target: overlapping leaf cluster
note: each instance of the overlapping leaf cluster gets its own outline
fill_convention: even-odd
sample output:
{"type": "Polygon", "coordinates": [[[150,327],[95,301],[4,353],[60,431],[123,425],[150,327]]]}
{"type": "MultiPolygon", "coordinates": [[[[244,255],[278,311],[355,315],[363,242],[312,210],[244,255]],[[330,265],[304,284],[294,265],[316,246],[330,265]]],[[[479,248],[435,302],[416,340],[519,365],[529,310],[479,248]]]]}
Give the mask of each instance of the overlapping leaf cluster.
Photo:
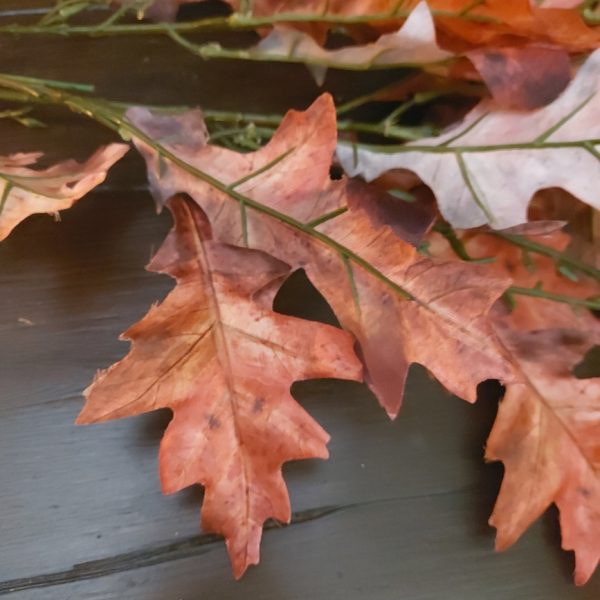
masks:
{"type": "MultiPolygon", "coordinates": [[[[0,75],[0,98],[61,104],[98,120],[133,142],[146,161],[151,190],[159,207],[172,211],[175,226],[148,267],[176,279],[174,291],[123,335],[133,343],[127,357],[99,375],[89,389],[79,423],[99,422],[169,406],[175,413],[161,444],[160,473],[165,493],[200,482],[206,489],[201,525],[225,536],[236,578],[258,560],[262,525],[268,517],[288,522],[291,508],[280,468],[286,460],[327,456],[327,434],[295,402],[288,391],[295,380],[331,376],[367,382],[391,418],[399,412],[409,365],[421,363],[452,393],[474,403],[479,382],[498,378],[507,389],[486,448],[486,459],[503,461],[507,471],[492,518],[500,550],[510,545],[554,502],[560,510],[563,547],[576,552],[575,582],[587,582],[600,560],[600,378],[577,379],[572,370],[600,340],[600,325],[589,309],[598,308],[600,270],[566,250],[571,238],[563,230],[567,204],[582,200],[577,210],[596,223],[600,136],[597,123],[600,50],[594,51],[580,67],[570,56],[599,46],[594,3],[561,2],[432,0],[428,2],[284,0],[232,1],[232,17],[173,23],[181,0],[126,1],[98,26],[72,24],[84,4],[70,14],[56,10],[28,31],[121,34],[136,26],[169,35],[178,43],[204,57],[304,62],[321,82],[328,68],[363,69],[418,64],[422,75],[336,109],[330,95],[322,94],[305,112],[290,111],[284,117],[236,116],[236,120],[266,128],[252,153],[212,144],[205,122],[228,120],[228,114],[193,111],[172,115],[73,94],[47,82],[0,75]],[[446,132],[400,145],[364,144],[363,133],[380,137],[420,135],[401,121],[407,111],[464,86],[465,79],[485,82],[490,93],[446,132]],[[302,268],[336,313],[341,329],[273,313],[272,300],[286,277],[302,268]],[[263,37],[259,44],[242,50],[192,44],[185,32],[210,27],[258,27],[263,37]],[[401,102],[380,124],[371,128],[350,122],[338,143],[338,115],[364,103],[383,101],[401,102]],[[341,28],[354,42],[335,51],[323,45],[328,32],[341,28]],[[157,19],[157,23],[128,23],[131,12],[157,19]],[[348,176],[332,180],[329,169],[338,160],[348,176]]],[[[29,213],[63,210],[99,182],[126,148],[116,144],[100,151],[82,166],[68,163],[40,172],[28,168],[34,156],[15,155],[1,160],[0,234],[2,238],[29,213]]],[[[579,248],[595,261],[595,238],[571,221],[579,248]]],[[[9,26],[0,31],[25,33],[28,27],[9,26]]]]}

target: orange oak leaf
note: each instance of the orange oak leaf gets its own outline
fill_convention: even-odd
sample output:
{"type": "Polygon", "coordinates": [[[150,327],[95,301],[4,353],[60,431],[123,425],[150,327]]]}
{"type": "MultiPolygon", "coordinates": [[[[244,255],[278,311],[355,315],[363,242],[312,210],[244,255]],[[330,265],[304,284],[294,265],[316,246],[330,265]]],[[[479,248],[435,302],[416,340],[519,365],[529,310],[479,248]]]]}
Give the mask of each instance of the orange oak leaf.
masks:
{"type": "MultiPolygon", "coordinates": [[[[585,583],[595,569],[600,553],[600,378],[578,380],[571,371],[593,345],[600,343],[600,322],[586,310],[574,310],[569,306],[542,298],[518,296],[511,311],[499,302],[494,308],[494,326],[515,368],[516,380],[508,384],[496,421],[487,444],[486,459],[504,461],[506,474],[490,523],[498,529],[497,548],[502,550],[513,544],[531,523],[554,502],[559,507],[564,548],[576,552],[576,583],[585,583]]],[[[468,255],[474,259],[494,257],[487,266],[492,273],[510,275],[517,286],[532,287],[540,282],[545,291],[577,298],[587,298],[600,292],[597,282],[583,277],[576,283],[559,274],[553,258],[530,251],[525,262],[520,248],[506,238],[484,231],[456,231],[458,237],[468,255]]],[[[570,238],[555,224],[529,223],[520,233],[523,239],[553,250],[563,251],[570,238]]],[[[446,240],[437,232],[428,235],[430,251],[436,256],[450,257],[452,253],[446,240]]]]}
{"type": "Polygon", "coordinates": [[[29,168],[41,157],[41,153],[22,153],[0,158],[0,241],[8,236],[15,226],[32,214],[41,213],[54,213],[70,207],[79,199],[105,179],[108,169],[128,151],[128,146],[121,144],[112,144],[100,149],[83,164],[72,161],[63,162],[42,170],[34,170],[29,168]]]}
{"type": "Polygon", "coordinates": [[[486,447],[486,459],[501,460],[505,467],[505,475],[490,523],[497,528],[496,548],[502,550],[513,544],[531,523],[553,503],[559,507],[563,549],[574,550],[576,559],[575,582],[579,585],[584,584],[594,572],[600,558],[600,378],[576,379],[570,371],[594,342],[583,332],[565,329],[551,329],[524,333],[500,325],[497,331],[521,372],[520,381],[508,385],[486,447]]]}
{"type": "Polygon", "coordinates": [[[328,456],[326,446],[329,436],[293,399],[289,389],[295,380],[329,377],[361,380],[361,367],[353,352],[351,336],[337,328],[274,313],[251,300],[254,294],[289,271],[287,266],[263,253],[214,242],[205,213],[194,203],[179,195],[168,203],[174,217],[173,229],[147,268],[176,278],[177,286],[160,305],[153,307],[145,317],[122,335],[133,343],[128,356],[99,375],[86,392],[87,402],[78,419],[81,425],[134,415],[165,407],[171,408],[173,415],[160,446],[160,477],[164,493],[172,493],[199,482],[206,488],[202,516],[202,529],[224,535],[236,578],[240,578],[249,565],[258,563],[263,522],[271,517],[287,523],[290,519],[290,502],[280,467],[288,460],[328,456]]]}
{"type": "MultiPolygon", "coordinates": [[[[403,219],[403,212],[385,207],[387,224],[383,225],[381,207],[372,205],[377,198],[344,180],[332,181],[329,174],[336,137],[335,109],[330,95],[323,95],[305,112],[290,111],[269,143],[260,150],[245,155],[212,145],[190,148],[166,132],[180,130],[177,117],[156,116],[144,109],[130,110],[126,117],[150,137],[160,128],[167,143],[178,146],[172,159],[159,158],[156,149],[134,135],[134,141],[147,161],[150,183],[159,203],[180,192],[189,194],[207,213],[217,240],[255,248],[271,254],[296,269],[302,267],[333,308],[343,327],[355,335],[366,370],[366,379],[388,413],[395,417],[401,404],[408,367],[415,361],[426,366],[451,392],[474,402],[478,382],[488,378],[510,379],[510,369],[499,352],[485,314],[508,285],[507,279],[489,276],[483,268],[454,261],[437,263],[419,254],[415,248],[398,237],[394,219],[403,219]],[[165,119],[173,119],[172,128],[167,127],[165,119]]],[[[416,220],[415,228],[423,228],[422,220],[416,220]]]]}
{"type": "Polygon", "coordinates": [[[600,182],[600,154],[597,149],[600,132],[597,115],[600,98],[600,49],[589,57],[565,91],[549,105],[530,112],[501,109],[491,100],[482,102],[471,111],[462,122],[438,137],[425,139],[394,148],[355,148],[347,144],[339,144],[338,155],[345,170],[351,175],[361,175],[369,181],[392,169],[404,168],[414,171],[434,192],[442,215],[456,228],[471,228],[487,223],[496,229],[507,228],[527,222],[527,208],[532,197],[540,188],[561,187],[589,205],[600,209],[600,201],[596,192],[600,182]]]}

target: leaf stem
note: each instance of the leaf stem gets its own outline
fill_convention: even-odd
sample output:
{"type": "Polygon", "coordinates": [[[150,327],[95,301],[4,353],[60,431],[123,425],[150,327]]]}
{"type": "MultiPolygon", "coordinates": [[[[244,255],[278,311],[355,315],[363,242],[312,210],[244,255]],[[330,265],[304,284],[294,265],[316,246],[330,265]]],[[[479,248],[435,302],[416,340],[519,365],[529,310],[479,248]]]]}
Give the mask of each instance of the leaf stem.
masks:
{"type": "Polygon", "coordinates": [[[600,270],[591,265],[578,260],[575,258],[548,246],[535,242],[525,236],[498,231],[491,231],[486,232],[486,233],[503,239],[515,245],[528,251],[547,256],[555,261],[559,265],[564,264],[593,278],[600,281],[600,270]]]}
{"type": "MultiPolygon", "coordinates": [[[[300,23],[327,24],[341,26],[365,25],[407,18],[413,10],[409,9],[397,9],[390,12],[355,15],[350,15],[327,13],[282,13],[266,16],[256,16],[242,12],[234,13],[225,17],[212,17],[175,23],[156,22],[128,23],[111,23],[107,25],[106,21],[93,25],[70,25],[66,22],[39,23],[32,25],[9,24],[0,26],[0,33],[15,34],[48,34],[66,36],[153,35],[169,35],[173,31],[180,33],[190,33],[206,31],[251,30],[273,26],[279,23],[293,24],[300,23]]],[[[433,17],[454,18],[480,23],[496,23],[499,21],[493,17],[470,12],[462,15],[462,11],[439,10],[432,10],[433,17]]]]}
{"type": "Polygon", "coordinates": [[[552,293],[539,288],[530,288],[515,286],[511,286],[507,291],[508,295],[513,294],[529,296],[568,304],[572,306],[581,306],[593,310],[600,310],[600,299],[584,299],[568,296],[552,293]]]}
{"type": "Polygon", "coordinates": [[[441,234],[447,241],[454,253],[463,261],[482,264],[493,262],[496,259],[493,257],[489,257],[477,259],[470,256],[462,241],[461,241],[452,227],[446,221],[440,220],[434,225],[433,230],[441,234]]]}
{"type": "MultiPolygon", "coordinates": [[[[410,126],[396,125],[388,128],[384,123],[375,124],[347,119],[338,121],[337,126],[339,132],[368,133],[399,141],[416,140],[432,135],[435,131],[429,126],[410,126]]],[[[231,111],[209,110],[203,110],[204,117],[207,124],[231,124],[239,126],[253,124],[262,128],[256,132],[266,136],[275,130],[281,122],[283,115],[271,114],[244,113],[231,111]]],[[[53,88],[89,92],[94,90],[94,86],[86,84],[61,81],[56,81],[14,76],[10,74],[0,74],[25,83],[44,84],[53,88]]],[[[48,103],[42,98],[18,91],[13,88],[9,91],[0,89],[0,100],[25,103],[48,103]]],[[[190,106],[165,106],[143,105],[153,111],[170,114],[188,110],[190,106]]],[[[142,105],[144,103],[127,103],[104,100],[106,104],[123,112],[130,107],[142,105]]],[[[218,139],[241,130],[234,132],[214,132],[213,137],[218,139]]]]}

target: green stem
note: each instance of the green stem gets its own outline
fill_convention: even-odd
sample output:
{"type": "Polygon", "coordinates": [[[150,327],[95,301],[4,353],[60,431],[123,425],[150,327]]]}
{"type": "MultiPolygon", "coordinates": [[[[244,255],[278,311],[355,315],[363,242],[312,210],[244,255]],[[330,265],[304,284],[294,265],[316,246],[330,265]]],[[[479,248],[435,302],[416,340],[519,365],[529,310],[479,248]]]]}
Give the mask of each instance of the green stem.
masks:
{"type": "Polygon", "coordinates": [[[587,150],[589,145],[594,146],[600,144],[600,138],[594,138],[582,140],[549,142],[545,141],[540,143],[528,142],[509,143],[488,145],[458,146],[440,145],[435,146],[431,145],[420,145],[416,144],[406,145],[386,145],[360,144],[366,150],[384,153],[399,153],[416,152],[430,154],[460,154],[477,153],[496,152],[504,150],[542,150],[564,148],[581,148],[587,150]]]}
{"type": "Polygon", "coordinates": [[[358,71],[398,69],[402,67],[411,68],[426,68],[432,65],[450,64],[456,61],[454,57],[423,64],[409,61],[387,62],[376,62],[377,55],[371,59],[360,62],[337,60],[334,54],[325,54],[321,56],[312,55],[308,52],[295,54],[295,50],[286,51],[276,50],[262,50],[257,47],[252,47],[248,49],[241,48],[225,48],[217,42],[211,42],[200,44],[192,43],[173,28],[167,30],[169,37],[183,48],[204,59],[237,60],[259,62],[276,62],[307,65],[341,70],[358,71]]]}
{"type": "MultiPolygon", "coordinates": [[[[376,124],[351,120],[339,120],[337,126],[339,132],[368,133],[399,141],[416,140],[429,136],[434,132],[430,126],[406,126],[396,125],[388,128],[384,123],[376,124]]],[[[258,132],[266,136],[270,133],[268,128],[275,129],[282,121],[284,115],[247,113],[213,110],[203,110],[204,117],[207,124],[225,124],[241,126],[251,124],[262,127],[258,132]]],[[[93,90],[93,86],[85,84],[21,77],[5,74],[0,74],[23,82],[42,83],[54,88],[88,92],[93,90]]],[[[43,98],[13,90],[0,90],[0,100],[6,100],[12,102],[38,103],[42,104],[46,103],[43,98]]],[[[170,114],[190,110],[188,106],[145,106],[153,111],[170,114]]],[[[106,100],[106,104],[123,112],[129,108],[140,104],[117,102],[106,100]]],[[[217,139],[226,135],[216,132],[217,139]]]]}
{"type": "Polygon", "coordinates": [[[564,264],[593,278],[600,281],[600,271],[593,266],[582,262],[564,253],[542,244],[533,241],[525,236],[498,231],[488,231],[489,234],[503,239],[515,245],[528,251],[534,252],[548,257],[555,261],[557,265],[564,264]]]}
{"type": "Polygon", "coordinates": [[[496,259],[492,257],[477,259],[470,256],[464,245],[457,235],[453,228],[445,221],[440,220],[434,225],[433,230],[441,234],[447,241],[454,253],[463,261],[483,264],[492,262],[496,259]]]}
{"type": "Polygon", "coordinates": [[[507,291],[508,294],[522,295],[544,299],[556,302],[568,304],[572,306],[581,306],[593,310],[600,310],[600,299],[582,299],[548,292],[538,288],[527,288],[515,286],[511,286],[507,291]]]}
{"type": "MultiPolygon", "coordinates": [[[[267,16],[254,16],[242,13],[235,13],[226,17],[214,17],[176,23],[112,23],[108,26],[102,23],[98,25],[69,25],[68,23],[27,25],[11,24],[0,26],[0,33],[15,34],[42,34],[92,36],[121,35],[146,35],[150,34],[169,35],[171,31],[182,33],[223,30],[251,30],[273,26],[279,23],[301,23],[328,24],[342,26],[365,25],[408,17],[413,10],[405,9],[390,12],[361,15],[349,15],[326,13],[283,13],[267,16]]],[[[458,18],[469,21],[481,23],[498,23],[496,18],[473,13],[461,14],[462,11],[432,10],[433,17],[458,18]]]]}

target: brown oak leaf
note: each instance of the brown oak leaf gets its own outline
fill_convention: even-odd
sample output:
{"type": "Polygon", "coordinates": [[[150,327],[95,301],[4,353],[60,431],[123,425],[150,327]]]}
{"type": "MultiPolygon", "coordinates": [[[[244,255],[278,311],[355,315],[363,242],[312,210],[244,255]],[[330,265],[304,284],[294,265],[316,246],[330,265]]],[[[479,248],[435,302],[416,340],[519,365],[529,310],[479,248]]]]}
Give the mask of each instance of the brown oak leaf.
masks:
{"type": "MultiPolygon", "coordinates": [[[[335,108],[329,95],[323,95],[305,112],[290,111],[269,143],[260,150],[245,155],[212,145],[190,148],[169,136],[170,143],[179,145],[174,157],[180,164],[158,156],[155,148],[134,137],[135,143],[146,159],[152,188],[160,204],[179,191],[189,194],[206,212],[219,241],[260,249],[289,264],[293,269],[302,268],[333,308],[343,327],[351,332],[358,341],[369,384],[389,414],[395,417],[401,404],[408,367],[415,361],[426,366],[451,392],[474,402],[478,382],[488,378],[510,379],[510,369],[499,352],[485,314],[508,285],[507,279],[490,276],[483,268],[454,261],[437,263],[419,254],[415,248],[398,237],[390,225],[382,225],[380,211],[371,205],[375,198],[343,180],[333,181],[328,176],[336,140],[335,108]]],[[[143,108],[129,111],[127,118],[150,136],[155,131],[154,116],[143,108]]],[[[171,128],[177,130],[177,116],[171,128]]]]}
{"type": "MultiPolygon", "coordinates": [[[[499,301],[493,310],[495,328],[515,368],[515,381],[509,383],[486,448],[486,459],[504,461],[506,474],[490,523],[498,529],[497,547],[500,551],[513,544],[531,523],[554,502],[559,508],[564,548],[576,552],[575,582],[582,584],[592,575],[600,555],[600,378],[576,379],[571,370],[594,345],[600,343],[600,322],[588,311],[539,297],[516,296],[511,311],[499,301]]],[[[522,250],[508,239],[487,231],[456,231],[458,238],[472,259],[494,258],[488,267],[492,273],[510,275],[517,286],[533,288],[538,282],[545,291],[584,299],[598,294],[600,290],[597,281],[581,276],[578,282],[571,281],[558,272],[556,263],[552,258],[532,251],[524,258],[522,250]]],[[[562,252],[570,239],[555,223],[533,222],[523,227],[519,233],[525,240],[562,252]]],[[[449,257],[453,251],[439,233],[431,233],[428,237],[430,251],[436,256],[449,257]]]]}
{"type": "Polygon", "coordinates": [[[505,476],[490,522],[497,530],[496,548],[502,550],[513,544],[531,523],[553,503],[559,507],[563,549],[574,550],[576,559],[575,582],[579,585],[584,584],[594,572],[600,558],[600,378],[577,379],[570,373],[573,367],[593,344],[588,335],[577,330],[553,329],[522,332],[500,325],[497,331],[521,372],[518,382],[508,385],[486,447],[486,459],[501,460],[505,467],[505,476]]]}
{"type": "Polygon", "coordinates": [[[70,207],[79,199],[105,179],[108,169],[128,151],[128,146],[121,144],[112,144],[100,149],[83,164],[72,161],[63,162],[42,170],[34,170],[29,168],[41,157],[41,153],[22,153],[0,158],[0,241],[6,238],[16,225],[32,214],[41,213],[54,213],[70,207]]]}
{"type": "Polygon", "coordinates": [[[199,482],[206,488],[202,511],[202,528],[224,535],[236,578],[241,576],[249,565],[258,563],[262,524],[270,517],[286,523],[290,520],[290,502],[280,468],[285,461],[312,457],[326,458],[328,435],[292,398],[289,388],[295,380],[329,377],[361,380],[361,367],[353,352],[351,337],[340,329],[275,313],[252,300],[252,295],[287,272],[289,267],[261,252],[234,247],[214,241],[204,212],[194,203],[179,195],[168,203],[174,217],[174,227],[147,269],[175,277],[177,285],[164,301],[122,335],[133,343],[128,356],[100,374],[86,392],[87,402],[77,421],[82,425],[139,414],[167,406],[174,414],[160,446],[160,477],[164,493],[172,493],[199,482]]]}

